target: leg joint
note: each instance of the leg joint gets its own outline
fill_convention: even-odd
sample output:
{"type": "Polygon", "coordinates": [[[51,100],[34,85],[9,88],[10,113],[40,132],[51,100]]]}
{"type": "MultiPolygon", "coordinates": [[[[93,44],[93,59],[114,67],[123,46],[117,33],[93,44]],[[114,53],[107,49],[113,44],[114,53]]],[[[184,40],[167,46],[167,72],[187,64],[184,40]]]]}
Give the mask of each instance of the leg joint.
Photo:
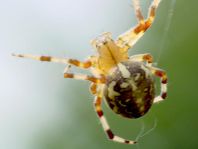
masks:
{"type": "Polygon", "coordinates": [[[109,129],[107,130],[106,131],[106,132],[108,136],[108,138],[112,140],[114,137],[114,136],[113,132],[109,129]]]}

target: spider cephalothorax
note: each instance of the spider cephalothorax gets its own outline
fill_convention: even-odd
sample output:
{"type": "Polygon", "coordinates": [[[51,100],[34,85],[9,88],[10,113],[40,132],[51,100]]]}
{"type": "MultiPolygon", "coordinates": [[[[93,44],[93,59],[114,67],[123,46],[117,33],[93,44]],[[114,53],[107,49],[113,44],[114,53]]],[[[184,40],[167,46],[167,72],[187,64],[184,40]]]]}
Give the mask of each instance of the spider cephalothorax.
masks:
{"type": "Polygon", "coordinates": [[[37,56],[25,54],[13,54],[13,56],[29,58],[42,61],[62,63],[67,65],[64,74],[64,78],[72,78],[82,80],[87,80],[92,82],[90,89],[92,94],[95,95],[94,106],[96,112],[99,118],[103,128],[107,135],[110,140],[117,142],[128,144],[133,144],[137,142],[125,139],[113,134],[107,121],[104,115],[102,108],[102,100],[104,96],[109,106],[115,113],[119,114],[124,117],[131,118],[137,118],[142,116],[147,113],[153,103],[159,102],[166,98],[167,86],[167,76],[165,72],[159,69],[152,66],[153,60],[151,54],[141,54],[128,57],[128,50],[133,47],[133,46],[144,33],[152,24],[154,20],[156,9],[160,1],[161,0],[153,0],[149,10],[148,16],[145,20],[141,12],[139,4],[139,0],[133,0],[136,16],[138,20],[138,24],[132,28],[128,31],[121,35],[114,41],[111,37],[111,33],[107,32],[99,36],[91,42],[92,46],[97,50],[97,54],[89,57],[86,61],[82,62],[75,59],[58,58],[47,56],[37,56]],[[85,69],[91,69],[92,75],[74,74],[69,72],[69,69],[72,65],[78,67],[85,69]],[[161,94],[155,97],[155,86],[153,78],[154,76],[161,77],[161,94]]]}

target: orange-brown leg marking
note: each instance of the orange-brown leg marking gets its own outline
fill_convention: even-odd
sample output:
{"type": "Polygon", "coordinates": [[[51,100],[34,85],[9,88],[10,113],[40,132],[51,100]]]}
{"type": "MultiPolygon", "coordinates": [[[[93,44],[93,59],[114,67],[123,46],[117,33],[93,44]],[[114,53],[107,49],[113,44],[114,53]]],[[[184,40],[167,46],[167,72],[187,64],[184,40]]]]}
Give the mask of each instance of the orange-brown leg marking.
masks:
{"type": "Polygon", "coordinates": [[[142,54],[134,55],[130,57],[130,60],[141,61],[146,61],[146,62],[151,64],[153,62],[153,58],[151,54],[147,53],[146,54],[142,54]]]}
{"type": "Polygon", "coordinates": [[[82,68],[87,68],[91,67],[92,63],[91,65],[91,61],[88,60],[84,62],[81,62],[75,59],[68,59],[68,63],[76,66],[82,68]]]}
{"type": "Polygon", "coordinates": [[[137,142],[135,141],[127,140],[115,135],[114,134],[110,128],[110,127],[106,119],[102,110],[101,103],[102,105],[102,95],[101,93],[97,93],[99,94],[95,97],[94,106],[95,110],[98,116],[104,130],[107,135],[108,138],[113,141],[116,142],[127,144],[134,144],[137,142]]]}
{"type": "Polygon", "coordinates": [[[91,83],[90,88],[91,93],[94,95],[97,93],[97,84],[95,83],[91,83]]]}
{"type": "Polygon", "coordinates": [[[87,68],[91,67],[92,63],[91,65],[91,62],[88,60],[84,62],[81,62],[75,59],[73,59],[59,58],[48,56],[38,56],[27,54],[11,54],[14,56],[24,58],[34,59],[35,60],[49,62],[54,62],[58,63],[69,64],[74,65],[81,68],[87,68]]]}

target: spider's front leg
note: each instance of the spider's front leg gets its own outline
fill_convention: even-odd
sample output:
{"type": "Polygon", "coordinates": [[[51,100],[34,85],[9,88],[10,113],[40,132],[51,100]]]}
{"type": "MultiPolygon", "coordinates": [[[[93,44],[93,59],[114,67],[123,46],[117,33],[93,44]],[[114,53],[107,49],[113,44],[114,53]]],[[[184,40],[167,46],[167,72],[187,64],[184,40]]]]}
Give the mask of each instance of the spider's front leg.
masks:
{"type": "Polygon", "coordinates": [[[160,2],[160,0],[153,0],[153,1],[149,9],[148,16],[146,20],[144,18],[141,11],[140,7],[139,0],[133,0],[134,7],[136,16],[138,21],[138,25],[137,25],[118,37],[117,41],[116,39],[116,44],[120,47],[121,47],[123,51],[127,51],[142,37],[144,33],[152,24],[154,20],[155,16],[156,10],[160,2]]]}
{"type": "Polygon", "coordinates": [[[14,56],[22,58],[27,58],[35,60],[49,62],[53,62],[67,64],[73,65],[77,67],[83,68],[85,69],[91,67],[92,64],[90,60],[88,60],[84,62],[80,62],[79,60],[73,59],[60,58],[48,56],[37,56],[29,54],[12,54],[12,56],[14,56]]]}
{"type": "Polygon", "coordinates": [[[116,135],[114,135],[114,134],[110,128],[110,127],[104,115],[102,108],[102,99],[103,95],[102,97],[103,94],[101,90],[101,87],[100,89],[97,93],[96,98],[95,96],[94,107],[96,112],[98,116],[103,128],[109,139],[115,142],[117,142],[127,144],[134,144],[138,142],[135,141],[127,140],[116,135]]]}
{"type": "Polygon", "coordinates": [[[104,77],[96,78],[97,77],[87,75],[79,74],[68,73],[69,69],[70,69],[71,65],[75,65],[74,66],[86,69],[91,67],[92,65],[92,63],[90,59],[88,59],[88,60],[84,62],[80,62],[79,60],[73,59],[58,58],[49,56],[38,56],[27,54],[11,54],[14,56],[22,58],[27,58],[36,60],[40,61],[53,62],[67,64],[67,66],[64,71],[64,78],[72,78],[82,80],[86,80],[90,81],[94,83],[104,83],[105,81],[104,77]]]}

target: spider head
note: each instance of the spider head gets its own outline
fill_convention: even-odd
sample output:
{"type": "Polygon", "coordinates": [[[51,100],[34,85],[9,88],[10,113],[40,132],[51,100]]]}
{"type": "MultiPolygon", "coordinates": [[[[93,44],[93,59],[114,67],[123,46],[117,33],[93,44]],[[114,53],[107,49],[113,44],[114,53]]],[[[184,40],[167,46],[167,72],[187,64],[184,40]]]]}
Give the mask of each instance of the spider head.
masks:
{"type": "Polygon", "coordinates": [[[97,49],[109,42],[112,41],[112,34],[109,32],[104,32],[104,33],[100,35],[93,40],[91,41],[91,45],[96,49],[97,49]]]}

